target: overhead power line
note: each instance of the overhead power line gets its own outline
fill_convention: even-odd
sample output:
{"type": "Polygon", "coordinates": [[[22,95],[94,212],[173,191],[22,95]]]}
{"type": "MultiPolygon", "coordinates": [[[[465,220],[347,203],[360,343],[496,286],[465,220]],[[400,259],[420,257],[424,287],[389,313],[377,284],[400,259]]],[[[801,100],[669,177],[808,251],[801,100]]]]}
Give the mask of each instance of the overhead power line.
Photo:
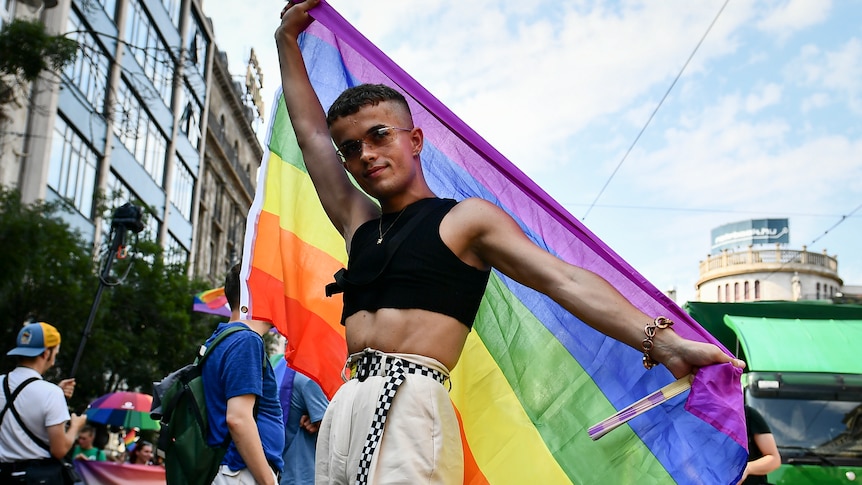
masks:
{"type": "Polygon", "coordinates": [[[851,217],[858,211],[862,208],[862,203],[846,215],[842,215],[839,221],[838,221],[813,240],[811,241],[810,245],[812,245],[820,239],[825,236],[831,231],[851,217]]]}
{"type": "MultiPolygon", "coordinates": [[[[772,213],[780,213],[782,217],[794,216],[799,217],[853,217],[852,213],[847,215],[818,213],[802,213],[773,210],[739,210],[720,208],[700,208],[678,207],[643,206],[633,205],[595,204],[592,206],[596,208],[628,210],[678,212],[713,213],[749,214],[762,215],[772,213]]],[[[582,203],[570,203],[560,202],[565,208],[590,206],[590,204],[582,203]]],[[[861,215],[855,217],[862,217],[861,215]]]]}
{"type": "MultiPolygon", "coordinates": [[[[861,204],[845,215],[840,216],[839,220],[810,242],[808,246],[815,244],[819,240],[825,236],[831,231],[851,217],[862,208],[862,204],[861,204]]],[[[796,258],[783,262],[777,269],[775,269],[767,274],[764,280],[769,279],[774,274],[779,272],[787,265],[794,262],[797,262],[796,258]]]]}
{"type": "Polygon", "coordinates": [[[710,31],[730,0],[726,0],[710,24],[671,84],[631,144],[593,201],[582,218],[584,221],[594,206],[618,171],[652,120],[659,109],[662,105],[681,76],[710,31]]]}

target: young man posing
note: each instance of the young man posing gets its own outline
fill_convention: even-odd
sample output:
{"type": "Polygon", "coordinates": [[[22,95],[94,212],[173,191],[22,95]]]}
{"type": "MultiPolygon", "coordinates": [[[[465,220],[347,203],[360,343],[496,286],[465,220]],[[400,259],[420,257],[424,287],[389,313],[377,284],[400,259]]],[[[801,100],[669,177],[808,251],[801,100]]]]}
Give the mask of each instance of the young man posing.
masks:
{"type": "MultiPolygon", "coordinates": [[[[405,98],[387,86],[365,85],[346,90],[325,114],[308,79],[296,37],[313,21],[308,12],[319,0],[300,3],[287,3],[276,35],[285,101],[308,172],[329,218],[345,239],[349,256],[347,272],[338,280],[344,292],[343,322],[354,377],[334,397],[319,431],[316,474],[318,483],[459,483],[463,478],[463,461],[458,424],[443,382],[458,361],[481,300],[491,267],[550,297],[584,322],[640,351],[646,326],[654,325],[654,318],[639,311],[598,275],[565,263],[532,243],[508,214],[486,200],[472,198],[457,202],[437,199],[424,180],[420,159],[423,142],[423,130],[415,126],[405,98]],[[387,245],[411,218],[423,218],[380,274],[387,245]],[[361,188],[379,202],[379,207],[352,184],[344,170],[351,174],[361,188]]],[[[669,327],[656,331],[646,363],[662,363],[678,378],[700,366],[735,361],[715,346],[681,338],[669,327]]]]}

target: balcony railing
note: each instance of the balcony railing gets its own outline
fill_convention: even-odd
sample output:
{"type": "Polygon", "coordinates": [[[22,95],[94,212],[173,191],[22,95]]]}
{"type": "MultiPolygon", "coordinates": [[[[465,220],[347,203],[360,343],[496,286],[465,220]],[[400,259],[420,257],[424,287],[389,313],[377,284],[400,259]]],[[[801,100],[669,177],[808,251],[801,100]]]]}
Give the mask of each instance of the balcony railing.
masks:
{"type": "Polygon", "coordinates": [[[218,141],[220,148],[225,154],[243,185],[250,195],[254,196],[255,190],[250,177],[246,170],[242,165],[236,152],[226,139],[224,128],[217,118],[213,114],[211,110],[208,117],[208,130],[214,137],[218,141]]]}
{"type": "Polygon", "coordinates": [[[778,247],[774,249],[754,249],[750,247],[746,250],[734,252],[726,251],[716,255],[711,255],[705,260],[700,262],[700,275],[704,276],[708,273],[736,269],[743,265],[750,265],[761,266],[765,269],[773,269],[777,266],[786,266],[798,269],[802,267],[836,275],[838,271],[838,263],[836,258],[826,254],[825,250],[821,253],[808,252],[805,245],[802,250],[791,250],[778,247]]]}

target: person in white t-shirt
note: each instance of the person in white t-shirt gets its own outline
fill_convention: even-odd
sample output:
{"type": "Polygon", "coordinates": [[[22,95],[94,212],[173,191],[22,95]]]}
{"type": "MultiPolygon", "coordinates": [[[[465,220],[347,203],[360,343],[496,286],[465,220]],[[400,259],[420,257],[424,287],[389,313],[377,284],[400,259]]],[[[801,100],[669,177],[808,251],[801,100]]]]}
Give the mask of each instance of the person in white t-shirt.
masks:
{"type": "Polygon", "coordinates": [[[86,416],[69,413],[65,398],[71,397],[75,384],[74,378],[64,380],[58,385],[42,380],[42,375],[54,365],[60,346],[61,335],[55,327],[46,322],[26,324],[19,332],[16,341],[16,347],[6,354],[18,357],[18,366],[6,375],[0,376],[0,458],[0,483],[38,483],[32,479],[41,479],[46,483],[62,483],[62,459],[72,447],[81,428],[86,422],[86,416]]]}

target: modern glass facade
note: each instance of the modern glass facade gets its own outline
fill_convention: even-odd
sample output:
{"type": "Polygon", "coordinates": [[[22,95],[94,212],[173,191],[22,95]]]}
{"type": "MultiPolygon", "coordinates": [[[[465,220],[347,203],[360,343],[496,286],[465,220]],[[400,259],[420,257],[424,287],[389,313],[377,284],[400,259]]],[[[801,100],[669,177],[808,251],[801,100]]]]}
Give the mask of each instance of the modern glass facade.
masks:
{"type": "Polygon", "coordinates": [[[97,204],[103,194],[110,210],[128,201],[138,201],[147,209],[147,230],[153,232],[173,262],[187,261],[193,246],[193,204],[202,156],[203,124],[211,35],[203,26],[199,2],[187,0],[72,0],[68,20],[68,29],[81,46],[78,57],[63,73],[51,146],[47,199],[63,198],[73,203],[77,211],[75,225],[93,237],[107,237],[103,230],[96,231],[97,204]]]}

